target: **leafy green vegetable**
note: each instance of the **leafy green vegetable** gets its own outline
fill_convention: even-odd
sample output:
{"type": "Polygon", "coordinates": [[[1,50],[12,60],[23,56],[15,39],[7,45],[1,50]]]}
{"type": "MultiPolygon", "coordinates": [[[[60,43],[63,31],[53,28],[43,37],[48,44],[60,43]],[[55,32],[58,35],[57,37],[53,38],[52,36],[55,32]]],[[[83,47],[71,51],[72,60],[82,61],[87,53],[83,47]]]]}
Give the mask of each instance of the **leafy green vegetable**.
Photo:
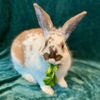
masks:
{"type": "Polygon", "coordinates": [[[57,77],[56,76],[56,71],[58,70],[59,66],[57,65],[50,64],[50,65],[47,72],[46,73],[47,78],[43,78],[45,79],[43,80],[46,85],[54,86],[58,81],[57,77]]]}

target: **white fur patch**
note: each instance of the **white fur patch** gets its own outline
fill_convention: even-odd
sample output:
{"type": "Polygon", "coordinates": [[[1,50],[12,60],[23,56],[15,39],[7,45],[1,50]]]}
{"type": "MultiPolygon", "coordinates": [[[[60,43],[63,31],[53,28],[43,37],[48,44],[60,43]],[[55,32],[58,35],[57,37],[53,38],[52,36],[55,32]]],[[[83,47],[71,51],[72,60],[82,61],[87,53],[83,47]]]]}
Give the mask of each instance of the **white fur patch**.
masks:
{"type": "Polygon", "coordinates": [[[45,44],[45,41],[43,36],[39,34],[38,35],[37,33],[33,35],[31,34],[28,35],[26,40],[23,41],[24,49],[24,54],[25,58],[24,56],[25,60],[25,66],[27,66],[31,64],[32,66],[34,60],[36,64],[37,62],[38,64],[38,59],[39,55],[37,54],[41,54],[41,51],[45,44]]]}

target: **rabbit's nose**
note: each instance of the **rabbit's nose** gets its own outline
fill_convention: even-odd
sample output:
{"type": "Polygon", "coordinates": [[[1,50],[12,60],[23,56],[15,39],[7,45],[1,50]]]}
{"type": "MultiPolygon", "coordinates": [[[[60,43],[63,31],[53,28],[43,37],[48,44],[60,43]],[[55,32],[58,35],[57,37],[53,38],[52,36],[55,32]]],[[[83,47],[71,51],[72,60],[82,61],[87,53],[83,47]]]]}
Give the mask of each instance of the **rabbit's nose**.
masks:
{"type": "Polygon", "coordinates": [[[53,48],[50,48],[50,53],[49,57],[55,59],[55,61],[58,61],[62,59],[62,56],[58,54],[57,53],[57,49],[53,50],[53,48]]]}
{"type": "Polygon", "coordinates": [[[57,49],[54,50],[51,46],[50,48],[50,53],[49,57],[51,58],[55,58],[55,57],[57,53],[57,49]]]}

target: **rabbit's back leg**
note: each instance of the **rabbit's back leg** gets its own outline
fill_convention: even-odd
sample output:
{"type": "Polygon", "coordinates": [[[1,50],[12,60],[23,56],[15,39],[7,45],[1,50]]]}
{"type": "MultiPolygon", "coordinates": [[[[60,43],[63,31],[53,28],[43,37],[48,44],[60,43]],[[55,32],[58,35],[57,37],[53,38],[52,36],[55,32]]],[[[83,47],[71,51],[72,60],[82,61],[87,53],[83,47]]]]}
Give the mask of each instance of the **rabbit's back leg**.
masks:
{"type": "Polygon", "coordinates": [[[13,55],[12,60],[14,67],[19,74],[21,74],[24,79],[30,82],[35,83],[36,83],[36,81],[33,76],[29,73],[21,63],[20,63],[13,55]]]}

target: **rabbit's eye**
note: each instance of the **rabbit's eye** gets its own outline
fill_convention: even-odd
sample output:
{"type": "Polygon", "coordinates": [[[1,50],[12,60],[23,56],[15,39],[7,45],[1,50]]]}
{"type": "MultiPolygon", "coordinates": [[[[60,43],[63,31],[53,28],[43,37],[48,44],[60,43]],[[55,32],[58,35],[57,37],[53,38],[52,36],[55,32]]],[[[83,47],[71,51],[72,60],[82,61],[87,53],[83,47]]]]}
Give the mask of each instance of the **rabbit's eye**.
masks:
{"type": "Polygon", "coordinates": [[[62,50],[64,48],[64,44],[62,42],[61,46],[62,50]]]}
{"type": "Polygon", "coordinates": [[[60,45],[61,49],[64,49],[64,42],[61,42],[60,45]]]}

